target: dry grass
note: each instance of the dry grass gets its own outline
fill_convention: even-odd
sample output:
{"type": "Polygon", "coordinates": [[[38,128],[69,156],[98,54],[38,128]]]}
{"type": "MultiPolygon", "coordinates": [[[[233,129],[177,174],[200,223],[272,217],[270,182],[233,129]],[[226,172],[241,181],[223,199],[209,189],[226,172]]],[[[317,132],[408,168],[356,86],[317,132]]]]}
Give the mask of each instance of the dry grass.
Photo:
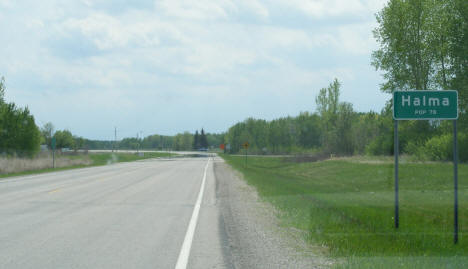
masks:
{"type": "MultiPolygon", "coordinates": [[[[0,174],[4,174],[17,173],[27,171],[44,169],[51,168],[53,161],[52,156],[44,155],[33,159],[29,158],[9,157],[0,157],[0,174]]],[[[64,156],[57,156],[56,159],[56,168],[64,167],[80,165],[88,165],[92,164],[91,159],[87,156],[80,156],[80,158],[75,158],[64,156]]]]}

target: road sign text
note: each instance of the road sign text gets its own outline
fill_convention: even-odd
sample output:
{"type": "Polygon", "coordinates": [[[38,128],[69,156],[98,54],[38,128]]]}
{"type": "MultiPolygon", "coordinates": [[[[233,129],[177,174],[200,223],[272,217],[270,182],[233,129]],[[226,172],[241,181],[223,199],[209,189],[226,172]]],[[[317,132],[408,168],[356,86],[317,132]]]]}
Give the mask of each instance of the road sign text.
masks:
{"type": "Polygon", "coordinates": [[[458,95],[456,91],[394,91],[393,106],[393,117],[397,120],[410,120],[412,119],[417,120],[440,119],[458,119],[458,95]]]}

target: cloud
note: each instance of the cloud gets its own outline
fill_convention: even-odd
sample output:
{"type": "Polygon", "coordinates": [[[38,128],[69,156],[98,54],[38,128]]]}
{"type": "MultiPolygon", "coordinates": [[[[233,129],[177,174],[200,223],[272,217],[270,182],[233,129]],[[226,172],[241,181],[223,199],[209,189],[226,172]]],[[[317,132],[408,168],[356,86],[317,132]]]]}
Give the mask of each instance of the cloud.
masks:
{"type": "Polygon", "coordinates": [[[339,43],[335,44],[338,47],[342,47],[346,51],[353,53],[357,55],[369,55],[369,52],[376,48],[376,43],[373,37],[370,33],[376,27],[376,23],[363,23],[359,24],[354,24],[342,26],[339,27],[338,30],[339,43]]]}
{"type": "Polygon", "coordinates": [[[269,17],[270,16],[270,12],[268,8],[258,0],[241,0],[243,1],[239,1],[240,5],[244,7],[245,10],[249,10],[254,14],[255,14],[259,17],[265,19],[269,17]]]}
{"type": "Polygon", "coordinates": [[[71,32],[76,32],[86,38],[90,39],[99,50],[107,50],[119,47],[125,47],[131,37],[131,31],[126,30],[120,21],[108,15],[100,14],[94,14],[83,19],[70,19],[64,22],[61,31],[61,36],[66,36],[71,32]]]}
{"type": "Polygon", "coordinates": [[[7,8],[12,7],[13,5],[13,1],[9,0],[0,0],[0,7],[7,8]]]}
{"type": "Polygon", "coordinates": [[[155,0],[115,0],[111,1],[105,0],[81,0],[82,4],[92,10],[96,10],[110,14],[117,15],[128,12],[128,10],[150,10],[154,8],[155,0]]]}
{"type": "Polygon", "coordinates": [[[363,15],[366,16],[370,13],[373,13],[380,9],[387,0],[276,0],[283,5],[287,6],[314,18],[321,19],[332,17],[345,16],[359,16],[363,15]]]}
{"type": "Polygon", "coordinates": [[[174,0],[162,0],[156,2],[156,11],[161,10],[166,17],[171,17],[186,20],[209,20],[226,19],[228,16],[226,9],[234,7],[230,1],[221,0],[217,1],[203,0],[194,1],[186,0],[172,1],[174,0]]]}
{"type": "MultiPolygon", "coordinates": [[[[157,123],[163,133],[173,133],[191,128],[201,122],[211,122],[213,130],[224,131],[229,124],[250,116],[270,118],[314,109],[314,95],[336,77],[352,88],[343,92],[376,91],[380,82],[368,67],[370,54],[375,45],[371,31],[375,24],[373,14],[380,7],[371,1],[355,0],[346,1],[248,0],[190,1],[186,0],[136,1],[109,1],[99,0],[67,1],[49,0],[41,2],[15,2],[0,0],[0,6],[9,4],[9,11],[0,10],[1,43],[6,45],[0,52],[0,75],[6,75],[8,88],[7,96],[19,104],[29,106],[39,122],[53,121],[59,129],[66,125],[78,134],[96,138],[104,136],[107,127],[95,123],[96,118],[113,126],[126,126],[130,129],[145,129],[142,125],[153,126],[157,123]],[[92,132],[86,128],[87,121],[96,128],[92,132]],[[89,120],[85,121],[74,120],[78,116],[89,120]],[[173,118],[178,119],[180,127],[175,125],[173,118]],[[152,115],[147,119],[140,119],[142,115],[152,115]],[[113,111],[119,111],[117,117],[113,111]]],[[[382,106],[385,100],[375,99],[367,107],[382,106]]],[[[366,109],[366,105],[361,103],[360,108],[366,109]]]]}

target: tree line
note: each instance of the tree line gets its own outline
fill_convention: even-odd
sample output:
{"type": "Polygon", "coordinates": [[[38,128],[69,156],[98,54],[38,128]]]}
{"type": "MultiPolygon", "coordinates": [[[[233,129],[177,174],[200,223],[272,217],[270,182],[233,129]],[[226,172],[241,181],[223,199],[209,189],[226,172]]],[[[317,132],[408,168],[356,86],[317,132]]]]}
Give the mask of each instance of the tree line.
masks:
{"type": "Polygon", "coordinates": [[[51,122],[45,123],[42,127],[38,127],[28,108],[21,108],[16,106],[13,102],[9,103],[5,101],[5,80],[2,76],[0,79],[0,154],[8,156],[17,155],[15,156],[34,157],[40,150],[40,145],[45,145],[48,149],[52,149],[52,140],[55,139],[55,143],[56,149],[85,150],[101,149],[114,150],[135,150],[139,149],[156,150],[182,150],[186,151],[219,147],[224,138],[223,134],[206,133],[202,128],[200,133],[197,131],[193,134],[189,132],[180,133],[173,136],[167,136],[155,134],[142,138],[124,138],[120,141],[102,140],[93,140],[84,138],[73,134],[68,130],[55,130],[54,126],[51,122]]]}
{"type": "MultiPolygon", "coordinates": [[[[140,149],[148,149],[184,151],[198,150],[203,148],[208,149],[217,148],[223,140],[224,136],[223,134],[207,133],[202,129],[200,133],[197,131],[194,133],[187,132],[179,133],[173,136],[167,136],[155,134],[142,138],[126,138],[116,142],[115,147],[117,149],[129,149],[133,150],[140,149]]],[[[113,145],[112,143],[107,143],[107,148],[111,149],[113,145]]],[[[90,146],[92,141],[87,142],[90,146]]],[[[101,141],[102,144],[105,141],[101,141]]],[[[90,149],[94,149],[91,146],[90,149]]]]}
{"type": "Polygon", "coordinates": [[[357,154],[391,154],[392,146],[392,131],[392,124],[391,115],[388,110],[384,110],[380,113],[370,112],[366,113],[354,112],[352,104],[345,102],[340,102],[340,96],[341,84],[336,78],[329,86],[320,90],[316,98],[317,112],[303,112],[295,117],[286,117],[269,121],[250,118],[231,127],[225,135],[225,143],[229,145],[229,153],[235,153],[242,152],[242,143],[249,142],[249,152],[263,154],[281,154],[305,152],[317,152],[346,155],[357,154]]]}
{"type": "MultiPolygon", "coordinates": [[[[468,121],[466,115],[468,107],[468,0],[390,0],[376,16],[378,25],[373,33],[380,47],[372,55],[372,65],[383,73],[384,82],[379,89],[386,93],[392,93],[396,90],[457,90],[459,94],[459,146],[461,160],[468,161],[468,121]]],[[[243,142],[247,141],[251,144],[249,151],[261,153],[285,153],[315,151],[344,155],[359,154],[386,155],[393,154],[393,131],[392,104],[390,99],[381,112],[354,112],[352,104],[338,101],[341,85],[337,79],[327,87],[320,90],[316,98],[317,109],[314,113],[304,112],[296,117],[287,117],[269,121],[250,118],[231,127],[225,137],[225,143],[230,144],[230,153],[239,153],[243,142]]],[[[421,159],[438,160],[450,160],[452,155],[452,129],[450,121],[402,121],[399,128],[400,144],[400,151],[421,159]]]]}
{"type": "Polygon", "coordinates": [[[74,135],[69,130],[62,130],[54,131],[53,123],[47,123],[40,129],[43,138],[42,141],[47,144],[48,148],[51,148],[51,141],[52,137],[56,137],[56,148],[69,148],[75,150],[81,149],[90,150],[96,150],[100,149],[107,150],[168,150],[183,151],[198,150],[202,148],[210,149],[211,148],[217,148],[224,138],[224,134],[205,133],[203,129],[199,135],[198,130],[193,134],[187,131],[173,136],[169,136],[154,134],[143,138],[129,137],[117,141],[107,140],[92,140],[74,135]]]}
{"type": "MultiPolygon", "coordinates": [[[[224,143],[229,144],[228,153],[244,153],[242,143],[249,142],[249,152],[255,154],[295,154],[300,153],[345,155],[393,155],[393,120],[391,107],[387,106],[379,112],[355,112],[351,103],[339,101],[341,85],[338,80],[334,80],[329,86],[320,90],[316,98],[317,112],[303,112],[295,117],[285,117],[269,121],[250,118],[231,127],[225,135],[224,143]]],[[[421,160],[452,160],[452,127],[450,121],[403,121],[399,128],[400,152],[411,155],[421,160]]],[[[459,130],[459,143],[460,159],[468,162],[468,133],[466,128],[459,130]]]]}

